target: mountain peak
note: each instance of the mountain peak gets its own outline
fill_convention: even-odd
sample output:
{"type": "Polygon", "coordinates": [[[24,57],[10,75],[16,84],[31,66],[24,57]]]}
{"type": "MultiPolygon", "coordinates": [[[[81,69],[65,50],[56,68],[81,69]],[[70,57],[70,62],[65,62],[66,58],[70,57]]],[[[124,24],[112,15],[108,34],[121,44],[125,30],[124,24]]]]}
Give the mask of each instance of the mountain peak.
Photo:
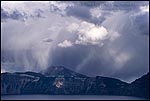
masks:
{"type": "Polygon", "coordinates": [[[47,76],[54,77],[58,77],[56,76],[61,77],[87,77],[87,76],[80,74],[69,69],[64,66],[50,66],[50,67],[43,71],[41,71],[41,73],[47,76]]]}

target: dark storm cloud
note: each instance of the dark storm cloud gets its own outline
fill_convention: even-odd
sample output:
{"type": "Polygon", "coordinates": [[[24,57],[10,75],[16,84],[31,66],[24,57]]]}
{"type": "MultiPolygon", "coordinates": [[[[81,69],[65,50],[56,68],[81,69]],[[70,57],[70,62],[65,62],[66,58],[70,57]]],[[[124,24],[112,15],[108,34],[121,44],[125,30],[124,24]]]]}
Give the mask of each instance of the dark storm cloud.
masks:
{"type": "Polygon", "coordinates": [[[103,9],[106,10],[116,10],[114,11],[118,10],[122,10],[130,12],[130,11],[134,11],[139,10],[139,6],[149,5],[148,4],[148,2],[138,1],[137,2],[131,1],[130,2],[126,1],[115,1],[111,3],[107,3],[107,2],[103,5],[103,9]]]}
{"type": "MultiPolygon", "coordinates": [[[[12,12],[8,12],[7,9],[1,8],[1,20],[9,19],[6,23],[1,22],[2,26],[2,34],[1,64],[2,68],[6,71],[27,71],[25,70],[39,71],[48,67],[52,65],[63,65],[70,69],[89,76],[94,76],[99,75],[111,77],[115,77],[125,81],[132,81],[148,72],[148,61],[149,49],[148,45],[149,37],[148,39],[149,31],[149,12],[146,7],[150,3],[141,1],[142,2],[127,2],[129,1],[121,2],[89,1],[83,2],[78,1],[74,2],[50,2],[45,5],[37,6],[33,5],[33,9],[31,9],[32,12],[27,13],[28,10],[22,11],[18,9],[18,11],[12,9],[12,12]],[[25,17],[30,17],[23,22],[19,20],[25,17]],[[97,44],[88,44],[93,41],[97,44]],[[43,19],[38,19],[38,18],[44,15],[43,19]],[[14,21],[10,19],[16,19],[14,21]],[[37,19],[34,18],[37,16],[37,19]],[[105,35],[103,35],[105,31],[105,35]]],[[[26,5],[25,8],[31,7],[31,5],[26,5]]]]}
{"type": "Polygon", "coordinates": [[[4,20],[11,19],[18,20],[24,18],[24,15],[20,14],[19,11],[15,10],[17,11],[14,11],[10,14],[2,8],[1,9],[1,21],[6,21],[4,20]]]}
{"type": "Polygon", "coordinates": [[[74,5],[76,6],[67,7],[66,10],[65,9],[67,15],[69,16],[73,16],[79,19],[92,23],[97,24],[101,24],[105,19],[105,13],[102,13],[102,16],[98,17],[99,18],[93,17],[92,16],[90,10],[92,8],[84,6],[74,5]]]}
{"type": "MultiPolygon", "coordinates": [[[[140,36],[143,35],[147,35],[149,34],[148,13],[140,13],[140,7],[141,5],[145,5],[145,3],[141,4],[140,3],[134,4],[133,1],[131,5],[135,4],[134,5],[134,7],[126,8],[125,7],[128,3],[123,7],[121,6],[117,3],[116,6],[111,12],[113,12],[117,10],[123,10],[123,13],[119,13],[113,16],[112,20],[111,20],[107,22],[107,19],[104,19],[105,23],[100,22],[107,28],[110,24],[110,29],[117,31],[119,33],[120,37],[113,42],[107,41],[109,42],[106,42],[104,47],[90,46],[83,47],[79,49],[75,45],[73,50],[71,47],[64,49],[59,50],[58,54],[53,56],[54,60],[53,63],[56,64],[62,64],[72,69],[78,71],[85,74],[92,76],[94,75],[98,75],[113,76],[117,78],[123,78],[123,80],[127,81],[131,81],[135,79],[137,77],[141,76],[147,72],[148,70],[148,40],[147,36],[140,36]],[[116,48],[117,53],[113,56],[109,53],[112,48],[116,48]],[[117,23],[113,25],[116,27],[111,26],[111,23],[117,23]],[[89,47],[92,51],[87,51],[89,47]],[[77,67],[81,67],[78,70],[77,67]],[[116,62],[121,62],[119,63],[114,63],[116,62]],[[81,52],[82,56],[80,54],[81,52]],[[118,5],[120,6],[119,8],[118,5]],[[83,62],[86,61],[85,63],[83,62]]],[[[86,19],[89,18],[88,21],[93,19],[91,18],[93,17],[88,16],[84,17],[80,16],[80,10],[79,12],[73,13],[72,16],[74,16],[80,19],[87,21],[86,19]]],[[[111,13],[106,13],[106,17],[107,15],[111,16],[111,13]]],[[[89,12],[89,9],[87,6],[88,10],[89,12]]],[[[89,15],[89,13],[85,14],[89,15]]]]}
{"type": "Polygon", "coordinates": [[[133,26],[134,24],[140,34],[145,35],[149,35],[149,17],[148,13],[144,13],[146,14],[142,14],[136,17],[133,23],[133,26]]]}
{"type": "MultiPolygon", "coordinates": [[[[146,36],[143,36],[142,40],[141,41],[141,36],[136,37],[126,36],[126,35],[120,40],[124,40],[122,42],[118,44],[116,48],[117,50],[117,54],[112,57],[112,54],[110,54],[110,51],[113,45],[115,47],[113,44],[105,43],[107,46],[102,47],[94,46],[77,46],[66,48],[59,48],[55,50],[52,56],[52,61],[53,59],[52,65],[56,65],[58,64],[63,65],[72,70],[74,70],[80,73],[82,73],[89,76],[101,75],[104,76],[120,78],[125,81],[131,82],[132,81],[136,78],[142,76],[148,69],[148,45],[146,36]],[[124,52],[126,53],[130,53],[131,58],[126,62],[122,64],[121,65],[117,63],[117,67],[116,64],[116,58],[117,60],[120,55],[118,54],[124,54],[124,52]],[[134,39],[134,43],[133,41],[134,39]]],[[[120,60],[121,61],[124,57],[121,57],[120,60]]],[[[120,42],[119,40],[117,43],[120,42]]],[[[117,62],[119,62],[118,59],[117,62]]]]}
{"type": "MultiPolygon", "coordinates": [[[[149,41],[147,36],[145,36],[138,34],[140,35],[131,36],[133,35],[123,35],[122,38],[119,39],[123,41],[119,41],[115,43],[121,42],[117,45],[116,50],[117,48],[118,52],[117,54],[130,53],[129,57],[130,57],[128,61],[124,62],[124,65],[120,66],[114,73],[110,74],[111,75],[115,77],[116,77],[120,78],[119,77],[123,78],[123,79],[128,81],[129,80],[130,82],[129,77],[133,77],[135,78],[141,76],[147,72],[148,71],[150,70],[148,68],[149,64],[149,60],[148,56],[149,52],[149,48],[148,45],[149,45],[148,41],[149,41]]],[[[113,66],[111,67],[118,67],[115,65],[113,66]]],[[[123,59],[123,57],[121,58],[119,59],[121,60],[123,59]]],[[[117,55],[114,56],[118,57],[117,55]]],[[[125,57],[127,56],[123,56],[125,57]]],[[[109,75],[108,73],[107,75],[109,75]]]]}
{"type": "Polygon", "coordinates": [[[9,17],[8,13],[1,8],[1,20],[3,21],[5,19],[9,18],[9,17]]]}
{"type": "Polygon", "coordinates": [[[75,5],[75,6],[68,7],[66,10],[67,14],[67,15],[72,16],[74,16],[81,19],[86,20],[91,19],[91,14],[90,16],[89,8],[88,7],[75,5]]]}
{"type": "Polygon", "coordinates": [[[140,5],[141,6],[142,6],[150,4],[146,1],[136,1],[138,2],[130,1],[131,2],[125,1],[80,1],[78,2],[72,2],[80,6],[84,6],[92,8],[99,7],[101,7],[102,10],[116,11],[117,10],[126,10],[124,11],[138,10],[140,5]]]}
{"type": "Polygon", "coordinates": [[[99,56],[101,55],[100,51],[101,49],[96,46],[89,46],[79,45],[75,45],[77,46],[66,48],[59,48],[56,50],[52,56],[53,64],[54,65],[60,64],[65,66],[69,68],[78,72],[83,73],[86,75],[93,76],[96,74],[98,75],[98,71],[103,68],[104,70],[105,72],[105,68],[102,67],[101,61],[99,56]],[[85,67],[87,68],[84,68],[85,67]]]}
{"type": "Polygon", "coordinates": [[[132,1],[131,2],[125,1],[114,1],[110,2],[104,1],[83,1],[79,2],[75,1],[77,2],[70,2],[74,4],[75,4],[75,5],[67,7],[65,10],[66,14],[69,16],[73,16],[85,21],[89,21],[88,22],[100,25],[106,18],[106,17],[111,15],[113,13],[117,11],[125,11],[126,13],[136,11],[134,12],[138,12],[141,9],[138,7],[148,5],[148,3],[146,2],[140,1],[136,2],[132,1]],[[90,10],[95,8],[101,8],[98,10],[102,10],[100,11],[98,12],[101,13],[101,16],[97,17],[92,17],[90,10]]]}

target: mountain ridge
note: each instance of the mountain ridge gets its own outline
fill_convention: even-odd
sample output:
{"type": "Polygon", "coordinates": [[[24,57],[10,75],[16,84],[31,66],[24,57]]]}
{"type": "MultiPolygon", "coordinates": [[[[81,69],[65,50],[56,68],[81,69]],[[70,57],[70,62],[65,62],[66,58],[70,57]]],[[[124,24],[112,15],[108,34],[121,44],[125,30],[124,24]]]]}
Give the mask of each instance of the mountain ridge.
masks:
{"type": "Polygon", "coordinates": [[[127,83],[122,81],[118,79],[100,76],[92,77],[85,76],[79,73],[77,73],[63,67],[63,69],[59,69],[58,65],[56,70],[54,65],[55,68],[50,69],[54,71],[50,73],[47,69],[47,71],[42,73],[28,72],[2,73],[1,74],[1,95],[18,94],[16,95],[23,94],[41,94],[60,95],[112,95],[131,96],[149,98],[149,73],[136,80],[131,83],[127,83]],[[141,93],[136,93],[139,92],[141,93]]]}

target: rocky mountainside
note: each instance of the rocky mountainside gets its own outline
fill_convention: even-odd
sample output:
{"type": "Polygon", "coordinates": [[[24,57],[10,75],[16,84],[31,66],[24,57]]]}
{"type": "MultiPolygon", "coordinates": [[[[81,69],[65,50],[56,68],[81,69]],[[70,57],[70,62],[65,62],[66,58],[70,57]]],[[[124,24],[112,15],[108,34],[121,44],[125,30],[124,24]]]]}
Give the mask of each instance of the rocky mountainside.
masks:
{"type": "Polygon", "coordinates": [[[110,95],[135,96],[140,97],[149,98],[149,73],[129,84],[125,82],[123,82],[117,79],[105,77],[98,76],[96,77],[88,77],[78,73],[72,71],[62,66],[54,66],[52,67],[51,67],[47,70],[40,73],[31,72],[27,72],[21,73],[22,72],[10,73],[2,73],[1,76],[1,94],[44,94],[57,95],[55,94],[64,95],[91,95],[110,95]]]}
{"type": "Polygon", "coordinates": [[[44,70],[40,72],[46,76],[53,77],[80,77],[85,78],[88,76],[83,75],[68,69],[63,66],[51,66],[51,67],[45,70],[44,70]]]}

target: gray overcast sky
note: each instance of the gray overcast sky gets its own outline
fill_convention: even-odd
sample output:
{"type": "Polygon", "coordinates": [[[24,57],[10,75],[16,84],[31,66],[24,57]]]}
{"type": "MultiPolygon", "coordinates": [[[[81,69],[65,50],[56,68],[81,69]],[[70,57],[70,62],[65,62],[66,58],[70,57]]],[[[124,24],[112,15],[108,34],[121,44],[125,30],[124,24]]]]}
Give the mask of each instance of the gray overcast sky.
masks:
{"type": "Polygon", "coordinates": [[[100,1],[88,1],[78,2],[80,1],[72,2],[60,2],[56,1],[50,2],[7,2],[3,1],[1,4],[1,71],[3,72],[7,71],[11,72],[20,71],[33,71],[38,72],[47,68],[52,65],[63,65],[70,69],[89,76],[95,76],[99,75],[118,78],[124,81],[130,82],[141,76],[145,74],[149,71],[149,6],[149,2],[143,1],[108,1],[104,2],[100,1]]]}

